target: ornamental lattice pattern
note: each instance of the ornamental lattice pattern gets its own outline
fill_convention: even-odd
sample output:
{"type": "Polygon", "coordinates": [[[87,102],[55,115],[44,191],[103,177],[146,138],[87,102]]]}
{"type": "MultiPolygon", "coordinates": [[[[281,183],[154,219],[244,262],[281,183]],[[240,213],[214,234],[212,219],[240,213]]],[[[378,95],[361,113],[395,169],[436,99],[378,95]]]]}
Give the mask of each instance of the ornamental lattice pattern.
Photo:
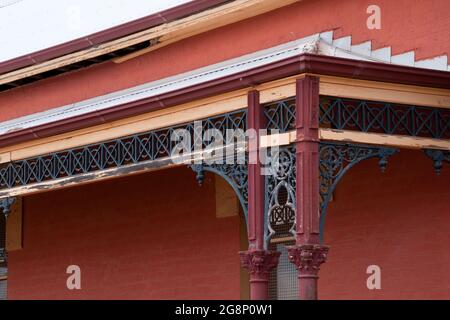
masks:
{"type": "Polygon", "coordinates": [[[266,175],[266,184],[265,197],[267,217],[267,239],[287,237],[295,235],[296,195],[296,163],[295,146],[291,146],[281,147],[278,152],[270,153],[274,150],[269,150],[268,154],[270,166],[270,174],[266,175]]]}
{"type": "Polygon", "coordinates": [[[322,96],[320,100],[320,123],[322,127],[329,127],[334,129],[389,134],[436,138],[437,139],[450,139],[450,110],[446,109],[433,108],[395,104],[380,102],[329,97],[322,96]]]}
{"type": "Polygon", "coordinates": [[[287,132],[295,129],[295,98],[290,98],[288,99],[279,101],[266,105],[264,109],[264,113],[268,131],[275,130],[281,133],[287,132]]]}
{"type": "MultiPolygon", "coordinates": [[[[437,139],[450,139],[450,109],[444,109],[405,105],[363,100],[358,100],[325,96],[320,96],[320,115],[319,119],[321,127],[343,130],[389,134],[436,138],[437,139]]],[[[295,129],[295,98],[290,98],[265,105],[265,115],[268,129],[277,130],[282,133],[295,129]]]]}
{"type": "Polygon", "coordinates": [[[367,159],[375,158],[379,159],[379,166],[383,172],[386,168],[389,157],[396,153],[399,150],[392,148],[353,144],[331,143],[320,142],[319,157],[320,187],[319,191],[320,201],[320,235],[322,239],[327,208],[335,188],[342,177],[354,166],[360,162],[367,159]]]}
{"type": "Polygon", "coordinates": [[[246,129],[246,110],[242,110],[201,120],[201,124],[197,126],[192,122],[168,128],[160,129],[100,143],[81,147],[23,160],[11,162],[0,166],[0,189],[4,189],[61,178],[73,176],[80,174],[152,160],[170,157],[177,144],[177,140],[171,139],[173,135],[177,136],[178,129],[185,129],[190,135],[191,139],[190,143],[192,152],[197,144],[204,148],[209,144],[201,135],[195,135],[193,130],[205,132],[209,129],[217,129],[225,138],[229,129],[237,130],[243,134],[246,129]]]}

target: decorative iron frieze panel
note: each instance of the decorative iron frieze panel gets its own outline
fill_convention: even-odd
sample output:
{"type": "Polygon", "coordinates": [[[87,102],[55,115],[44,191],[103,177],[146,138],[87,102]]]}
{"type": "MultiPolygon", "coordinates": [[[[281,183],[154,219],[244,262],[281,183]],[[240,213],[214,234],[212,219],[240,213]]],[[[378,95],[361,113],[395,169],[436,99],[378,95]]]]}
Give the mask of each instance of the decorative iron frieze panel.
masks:
{"type": "Polygon", "coordinates": [[[322,96],[320,99],[320,122],[321,126],[342,130],[351,130],[365,132],[406,135],[411,136],[428,137],[440,139],[450,139],[450,109],[442,109],[394,104],[379,102],[322,96]]]}
{"type": "Polygon", "coordinates": [[[268,150],[268,155],[269,171],[265,178],[266,184],[265,196],[266,210],[266,242],[273,238],[278,238],[289,237],[295,235],[296,201],[296,161],[295,146],[283,146],[278,151],[268,150]]]}
{"type": "Polygon", "coordinates": [[[379,158],[379,166],[383,172],[387,165],[388,157],[396,153],[397,149],[364,145],[348,144],[326,143],[320,143],[319,165],[320,173],[320,234],[322,241],[327,208],[332,196],[333,192],[341,178],[353,167],[361,161],[372,158],[379,158]]]}
{"type": "Polygon", "coordinates": [[[270,134],[270,130],[276,130],[281,133],[287,132],[295,129],[295,98],[289,98],[289,99],[278,101],[264,106],[264,113],[267,123],[267,128],[270,134]]]}
{"type": "Polygon", "coordinates": [[[16,161],[0,165],[0,190],[61,178],[137,163],[145,161],[170,157],[177,144],[177,140],[171,139],[172,135],[178,136],[177,130],[182,129],[189,133],[189,148],[192,152],[197,148],[208,148],[209,141],[203,139],[202,135],[195,135],[194,131],[207,132],[208,129],[216,129],[223,137],[227,137],[227,130],[233,130],[234,134],[242,135],[246,128],[246,110],[241,110],[200,120],[202,124],[197,124],[193,122],[156,130],[104,142],[45,155],[24,160],[16,161]]]}
{"type": "MultiPolygon", "coordinates": [[[[321,127],[329,127],[335,129],[390,134],[394,134],[442,139],[450,139],[450,110],[444,109],[404,105],[381,102],[332,97],[326,96],[320,96],[320,117],[319,119],[321,127]]],[[[295,129],[295,98],[290,98],[265,105],[264,113],[267,123],[267,129],[272,130],[277,130],[282,133],[295,129]]]]}

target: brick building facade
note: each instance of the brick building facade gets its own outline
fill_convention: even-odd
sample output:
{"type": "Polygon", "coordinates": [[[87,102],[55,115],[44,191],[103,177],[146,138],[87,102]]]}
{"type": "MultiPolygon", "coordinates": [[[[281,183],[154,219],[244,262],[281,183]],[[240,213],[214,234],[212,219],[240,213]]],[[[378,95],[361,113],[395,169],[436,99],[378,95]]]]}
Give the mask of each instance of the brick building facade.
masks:
{"type": "MultiPolygon", "coordinates": [[[[87,56],[95,46],[51,53],[45,60],[11,69],[12,62],[0,62],[0,172],[0,212],[11,213],[2,222],[8,253],[3,279],[9,299],[243,299],[249,298],[356,299],[449,299],[450,277],[446,267],[450,262],[450,173],[447,167],[450,147],[450,42],[448,38],[450,2],[444,0],[422,1],[376,1],[381,10],[381,30],[367,29],[369,0],[244,1],[190,1],[177,11],[163,11],[166,21],[124,31],[100,42],[106,48],[95,57],[87,56]],[[296,167],[295,181],[276,195],[269,178],[258,176],[259,164],[246,164],[243,181],[236,178],[237,167],[216,167],[206,165],[197,171],[186,163],[177,167],[168,162],[160,132],[189,125],[198,119],[220,129],[278,128],[280,132],[257,138],[259,148],[285,148],[294,147],[295,160],[285,166],[296,167]],[[141,35],[146,30],[161,32],[155,47],[130,43],[127,51],[113,51],[114,40],[141,35]],[[82,290],[67,290],[68,265],[80,265],[82,290]],[[370,290],[366,284],[370,264],[381,267],[381,289],[370,290]],[[349,169],[330,179],[325,173],[332,160],[335,168],[344,163],[349,169]],[[291,208],[287,202],[271,207],[274,196],[281,200],[291,189],[295,196],[291,208]],[[86,163],[100,160],[97,150],[111,150],[105,165],[86,163]],[[276,225],[273,212],[284,212],[288,218],[276,225]],[[156,142],[141,139],[143,134],[152,134],[156,142]],[[69,61],[63,67],[54,61],[62,57],[69,61]],[[20,79],[20,71],[37,73],[20,79]],[[44,70],[49,62],[56,74],[44,70]],[[290,231],[278,225],[297,225],[290,231]],[[144,149],[153,156],[139,155],[144,149]]],[[[247,158],[253,152],[246,146],[247,158]]]]}

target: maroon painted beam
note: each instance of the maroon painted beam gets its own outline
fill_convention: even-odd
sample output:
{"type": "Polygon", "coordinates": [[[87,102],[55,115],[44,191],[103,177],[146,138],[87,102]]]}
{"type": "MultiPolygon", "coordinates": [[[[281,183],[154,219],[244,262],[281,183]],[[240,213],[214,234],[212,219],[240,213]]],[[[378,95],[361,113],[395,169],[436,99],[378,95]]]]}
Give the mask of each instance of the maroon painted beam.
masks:
{"type": "Polygon", "coordinates": [[[247,227],[248,233],[249,247],[247,251],[240,252],[241,264],[250,272],[250,295],[252,300],[266,300],[269,298],[268,291],[270,271],[277,266],[280,253],[264,249],[264,209],[265,185],[264,176],[261,171],[262,167],[259,158],[260,130],[266,127],[263,109],[259,101],[259,92],[255,90],[248,92],[248,110],[247,115],[249,139],[248,189],[248,223],[247,227]]]}
{"type": "Polygon", "coordinates": [[[328,247],[320,245],[319,222],[319,128],[319,78],[307,76],[303,79],[296,80],[296,130],[297,134],[296,151],[296,244],[288,248],[290,261],[296,265],[298,271],[299,287],[299,298],[303,300],[317,300],[317,291],[318,273],[320,266],[326,259],[328,247]]]}

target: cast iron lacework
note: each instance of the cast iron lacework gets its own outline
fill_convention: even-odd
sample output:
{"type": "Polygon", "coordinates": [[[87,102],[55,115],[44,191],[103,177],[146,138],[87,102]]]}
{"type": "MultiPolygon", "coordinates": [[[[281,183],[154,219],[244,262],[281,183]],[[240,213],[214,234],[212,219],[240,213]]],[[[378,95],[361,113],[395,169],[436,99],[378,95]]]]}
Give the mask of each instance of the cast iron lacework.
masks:
{"type": "Polygon", "coordinates": [[[396,134],[412,136],[429,137],[439,139],[450,139],[450,110],[424,107],[403,105],[380,102],[356,100],[322,96],[320,100],[320,124],[325,127],[329,127],[334,129],[391,134],[396,134]]]}
{"type": "MultiPolygon", "coordinates": [[[[365,132],[406,135],[411,136],[429,137],[439,139],[450,139],[450,110],[417,106],[394,104],[372,101],[358,100],[325,96],[320,96],[320,115],[319,120],[321,127],[343,130],[351,130],[365,132]]],[[[269,104],[265,106],[265,114],[268,124],[266,129],[278,130],[282,133],[295,129],[295,98],[291,98],[284,100],[269,104]]]]}
{"type": "Polygon", "coordinates": [[[6,222],[7,218],[11,211],[11,207],[15,201],[15,198],[11,197],[10,198],[0,199],[0,272],[2,267],[4,267],[3,264],[6,264],[7,260],[7,256],[5,247],[6,245],[6,222]]]}
{"type": "Polygon", "coordinates": [[[289,237],[295,235],[295,229],[296,199],[295,195],[296,187],[296,163],[295,146],[282,146],[279,151],[271,154],[271,149],[267,152],[270,164],[269,173],[265,178],[266,189],[265,203],[267,215],[266,220],[267,227],[266,244],[273,238],[278,238],[289,237]]]}
{"type": "MultiPolygon", "coordinates": [[[[289,237],[293,235],[295,231],[295,185],[296,181],[295,154],[295,146],[284,146],[279,148],[279,153],[275,152],[274,149],[268,149],[266,153],[268,166],[269,171],[265,177],[265,243],[268,244],[272,238],[278,238],[289,237]]],[[[268,104],[264,106],[264,113],[266,121],[266,129],[271,133],[277,132],[282,133],[291,131],[295,129],[295,97],[268,104]]]]}
{"type": "Polygon", "coordinates": [[[201,185],[204,179],[204,172],[207,171],[212,172],[225,179],[232,187],[236,193],[238,197],[244,212],[245,217],[247,220],[248,210],[248,183],[247,154],[245,157],[245,162],[241,164],[214,164],[216,163],[208,164],[204,163],[191,165],[192,170],[196,173],[196,178],[199,184],[201,185]]]}
{"type": "MultiPolygon", "coordinates": [[[[72,149],[23,160],[11,162],[0,166],[0,190],[20,186],[25,186],[31,184],[95,171],[169,157],[178,142],[170,138],[176,129],[186,129],[191,135],[191,150],[194,150],[194,145],[199,142],[194,140],[194,122],[185,124],[151,131],[105,142],[72,149]]],[[[242,110],[203,119],[201,124],[203,130],[216,129],[226,137],[226,129],[241,129],[245,132],[246,126],[246,110],[242,110]]],[[[206,147],[209,142],[201,142],[202,147],[206,147]]]]}
{"type": "Polygon", "coordinates": [[[0,215],[3,215],[5,218],[6,219],[10,213],[11,211],[11,207],[14,203],[16,199],[13,197],[7,197],[9,198],[0,199],[0,215]]]}
{"type": "Polygon", "coordinates": [[[267,123],[267,128],[270,134],[270,130],[277,130],[281,133],[287,132],[295,129],[295,98],[290,98],[285,100],[279,101],[265,106],[264,113],[267,123]]]}
{"type": "Polygon", "coordinates": [[[361,161],[372,158],[379,158],[379,165],[382,171],[386,169],[388,157],[396,153],[397,149],[383,147],[360,145],[350,144],[320,143],[319,167],[320,169],[320,236],[322,241],[327,208],[332,196],[333,192],[340,180],[346,173],[350,169],[361,161]]]}
{"type": "Polygon", "coordinates": [[[440,175],[442,167],[444,162],[450,162],[450,151],[443,150],[427,149],[428,150],[424,150],[426,155],[430,158],[432,159],[434,166],[435,171],[437,175],[440,175]]]}

